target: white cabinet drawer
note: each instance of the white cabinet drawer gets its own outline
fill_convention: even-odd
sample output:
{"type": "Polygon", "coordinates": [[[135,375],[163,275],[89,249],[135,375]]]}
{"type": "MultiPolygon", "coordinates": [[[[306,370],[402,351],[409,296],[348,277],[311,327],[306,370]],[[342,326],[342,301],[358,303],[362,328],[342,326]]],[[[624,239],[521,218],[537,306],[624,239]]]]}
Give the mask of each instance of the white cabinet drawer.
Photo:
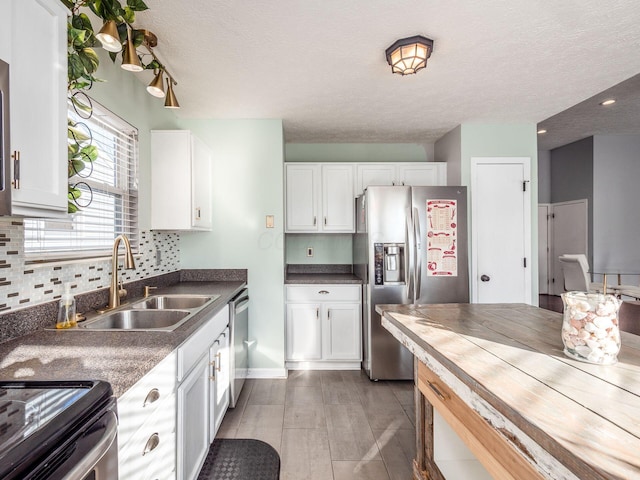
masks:
{"type": "Polygon", "coordinates": [[[199,329],[193,334],[178,349],[178,381],[181,382],[203,354],[208,351],[209,347],[222,332],[227,328],[229,321],[229,309],[227,304],[223,309],[218,312],[199,329]]]}
{"type": "Polygon", "coordinates": [[[176,356],[175,351],[170,354],[119,398],[117,404],[119,424],[118,429],[118,439],[120,444],[124,444],[158,408],[168,398],[174,394],[176,387],[176,356]]]}
{"type": "Polygon", "coordinates": [[[156,478],[157,472],[175,472],[176,460],[175,448],[176,444],[176,423],[175,419],[176,397],[172,395],[161,403],[161,407],[149,417],[127,443],[120,443],[119,454],[119,479],[136,479],[144,480],[156,478]]]}
{"type": "Polygon", "coordinates": [[[361,293],[361,285],[332,285],[325,284],[321,285],[295,285],[286,287],[286,302],[325,302],[329,301],[334,302],[359,302],[361,293]]]}

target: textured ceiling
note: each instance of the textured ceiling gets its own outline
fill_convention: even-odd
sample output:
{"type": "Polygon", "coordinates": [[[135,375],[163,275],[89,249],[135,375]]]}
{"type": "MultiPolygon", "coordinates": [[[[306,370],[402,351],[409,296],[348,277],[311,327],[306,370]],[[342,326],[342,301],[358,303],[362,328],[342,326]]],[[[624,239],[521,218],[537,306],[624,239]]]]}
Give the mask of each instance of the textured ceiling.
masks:
{"type": "Polygon", "coordinates": [[[560,2],[537,0],[325,0],[321,1],[301,0],[193,0],[189,2],[147,0],[150,10],[137,15],[136,26],[154,31],[160,37],[157,51],[179,83],[175,90],[181,105],[178,115],[187,118],[282,118],[286,142],[401,142],[432,143],[461,123],[538,123],[633,76],[640,72],[640,11],[637,1],[567,0],[560,2]],[[392,74],[383,53],[395,40],[418,34],[434,39],[434,51],[425,70],[407,77],[392,74]]]}

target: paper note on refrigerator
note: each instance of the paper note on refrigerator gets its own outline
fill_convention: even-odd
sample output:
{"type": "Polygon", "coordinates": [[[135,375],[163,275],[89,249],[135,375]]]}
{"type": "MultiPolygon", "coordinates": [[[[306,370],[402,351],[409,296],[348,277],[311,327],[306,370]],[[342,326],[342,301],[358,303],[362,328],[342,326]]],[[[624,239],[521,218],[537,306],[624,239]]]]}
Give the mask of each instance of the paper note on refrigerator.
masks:
{"type": "Polygon", "coordinates": [[[437,199],[439,200],[427,200],[427,239],[427,276],[458,276],[457,236],[457,200],[437,199]]]}

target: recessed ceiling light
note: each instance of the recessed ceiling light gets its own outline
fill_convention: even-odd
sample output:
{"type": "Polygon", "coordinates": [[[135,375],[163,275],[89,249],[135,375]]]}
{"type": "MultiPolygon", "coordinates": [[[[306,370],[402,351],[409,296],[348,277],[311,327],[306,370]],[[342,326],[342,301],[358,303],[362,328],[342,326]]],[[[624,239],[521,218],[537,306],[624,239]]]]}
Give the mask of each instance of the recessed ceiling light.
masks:
{"type": "Polygon", "coordinates": [[[600,105],[605,106],[611,105],[615,103],[617,101],[614,99],[608,99],[601,102],[600,105]]]}
{"type": "Polygon", "coordinates": [[[547,130],[543,128],[541,130],[540,128],[537,132],[537,134],[543,134],[547,133],[547,130]]]}

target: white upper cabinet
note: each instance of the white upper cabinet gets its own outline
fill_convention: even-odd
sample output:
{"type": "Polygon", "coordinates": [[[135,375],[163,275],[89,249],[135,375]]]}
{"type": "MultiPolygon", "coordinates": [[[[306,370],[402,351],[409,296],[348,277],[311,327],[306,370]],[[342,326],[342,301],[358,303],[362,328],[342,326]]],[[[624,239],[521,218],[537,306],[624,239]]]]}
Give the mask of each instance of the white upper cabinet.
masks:
{"type": "Polygon", "coordinates": [[[321,229],[325,232],[354,232],[354,224],[355,200],[353,184],[353,165],[345,164],[326,164],[321,166],[322,176],[322,212],[323,216],[321,229]]]}
{"type": "Polygon", "coordinates": [[[151,218],[151,228],[159,230],[212,230],[212,194],[211,190],[212,174],[212,154],[206,145],[187,130],[163,130],[151,132],[152,197],[151,218]]]}
{"type": "Polygon", "coordinates": [[[367,186],[389,186],[393,185],[396,179],[396,168],[394,164],[380,163],[374,164],[358,164],[356,168],[357,172],[357,195],[361,194],[367,186]]]}
{"type": "Polygon", "coordinates": [[[325,233],[336,232],[354,232],[354,168],[352,164],[287,164],[285,168],[286,176],[286,232],[304,232],[308,233],[319,232],[325,233]]]}
{"type": "Polygon", "coordinates": [[[58,217],[67,215],[67,15],[68,11],[59,0],[21,0],[12,2],[4,2],[0,26],[11,31],[10,49],[4,46],[0,52],[11,58],[3,58],[10,64],[11,166],[12,200],[12,215],[58,217]],[[10,16],[5,16],[6,9],[11,9],[10,16]]]}
{"type": "Polygon", "coordinates": [[[369,163],[357,164],[356,169],[356,196],[362,194],[366,187],[374,185],[395,185],[418,186],[431,186],[446,185],[446,163],[442,162],[415,162],[411,163],[369,163]]]}
{"type": "Polygon", "coordinates": [[[316,164],[287,164],[286,167],[286,232],[314,232],[319,230],[318,223],[318,213],[320,205],[320,166],[316,164]]]}

